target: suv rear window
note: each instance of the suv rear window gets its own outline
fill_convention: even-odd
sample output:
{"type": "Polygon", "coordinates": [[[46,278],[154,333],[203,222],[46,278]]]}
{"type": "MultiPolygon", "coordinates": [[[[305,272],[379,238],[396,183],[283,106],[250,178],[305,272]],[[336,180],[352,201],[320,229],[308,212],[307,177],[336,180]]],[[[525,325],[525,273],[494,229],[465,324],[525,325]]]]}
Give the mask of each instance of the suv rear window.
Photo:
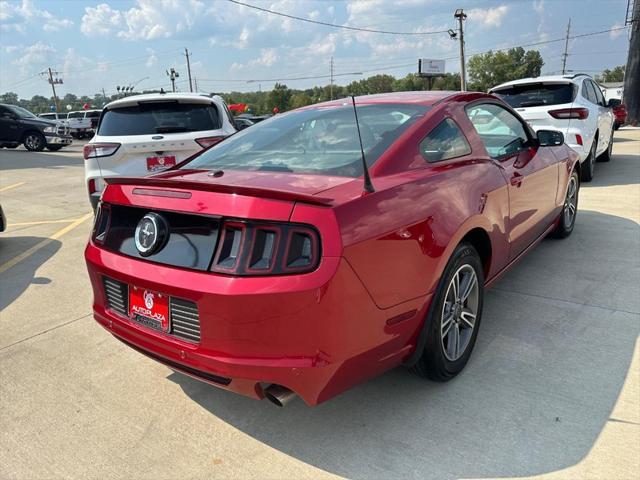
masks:
{"type": "Polygon", "coordinates": [[[220,129],[222,125],[219,113],[215,106],[210,104],[195,104],[172,102],[155,102],[151,103],[144,103],[134,106],[105,110],[97,134],[104,136],[139,135],[162,133],[172,133],[213,130],[220,129]]]}
{"type": "Polygon", "coordinates": [[[572,103],[575,97],[576,90],[573,84],[569,83],[562,84],[536,84],[516,85],[492,92],[502,99],[512,107],[517,108],[563,104],[572,103]]]}

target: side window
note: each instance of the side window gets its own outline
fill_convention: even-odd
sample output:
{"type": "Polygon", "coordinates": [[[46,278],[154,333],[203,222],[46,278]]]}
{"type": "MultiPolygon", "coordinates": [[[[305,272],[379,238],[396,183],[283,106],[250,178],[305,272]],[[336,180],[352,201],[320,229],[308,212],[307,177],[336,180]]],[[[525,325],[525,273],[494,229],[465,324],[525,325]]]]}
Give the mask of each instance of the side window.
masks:
{"type": "Polygon", "coordinates": [[[594,104],[597,104],[597,99],[594,91],[592,86],[591,85],[589,80],[584,80],[582,86],[582,96],[589,101],[594,104]]]}
{"type": "Polygon", "coordinates": [[[496,159],[518,152],[526,145],[529,139],[524,126],[521,121],[510,112],[501,106],[493,104],[481,104],[470,107],[466,111],[467,115],[477,132],[490,156],[496,159]]]}
{"type": "Polygon", "coordinates": [[[602,106],[604,106],[606,103],[602,92],[598,85],[595,82],[591,81],[591,84],[594,89],[596,97],[596,103],[602,106]]]}
{"type": "Polygon", "coordinates": [[[422,141],[419,146],[422,155],[426,161],[431,163],[458,157],[466,155],[471,153],[471,149],[464,135],[457,125],[453,120],[446,118],[427,135],[422,141]]]}

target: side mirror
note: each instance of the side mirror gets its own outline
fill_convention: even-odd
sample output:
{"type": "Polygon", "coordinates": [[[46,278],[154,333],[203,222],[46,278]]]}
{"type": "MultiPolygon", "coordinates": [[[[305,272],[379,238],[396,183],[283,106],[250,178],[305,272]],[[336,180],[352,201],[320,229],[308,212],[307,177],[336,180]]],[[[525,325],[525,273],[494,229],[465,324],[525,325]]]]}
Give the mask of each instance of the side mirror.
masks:
{"type": "Polygon", "coordinates": [[[564,136],[561,132],[552,130],[539,130],[537,133],[537,138],[540,146],[561,146],[564,142],[564,136]]]}
{"type": "Polygon", "coordinates": [[[621,103],[621,101],[622,100],[613,98],[608,100],[607,105],[609,108],[613,108],[618,107],[621,103]]]}

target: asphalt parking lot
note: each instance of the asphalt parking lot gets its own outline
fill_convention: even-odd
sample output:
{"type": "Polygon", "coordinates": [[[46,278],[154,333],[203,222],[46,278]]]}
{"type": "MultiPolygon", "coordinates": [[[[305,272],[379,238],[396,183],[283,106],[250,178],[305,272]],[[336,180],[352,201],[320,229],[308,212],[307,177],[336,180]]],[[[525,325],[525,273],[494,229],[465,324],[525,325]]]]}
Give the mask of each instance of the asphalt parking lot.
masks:
{"type": "Polygon", "coordinates": [[[578,221],[573,235],[565,241],[546,240],[487,294],[483,323],[474,354],[465,372],[446,385],[428,383],[399,368],[313,409],[298,400],[283,409],[225,392],[176,373],[122,345],[94,322],[90,315],[92,296],[82,254],[92,220],[84,185],[81,145],[56,153],[0,149],[0,200],[9,224],[0,241],[0,479],[221,478],[407,478],[426,479],[491,478],[632,479],[640,472],[640,191],[640,129],[616,131],[613,161],[597,164],[595,180],[581,188],[578,221]]]}

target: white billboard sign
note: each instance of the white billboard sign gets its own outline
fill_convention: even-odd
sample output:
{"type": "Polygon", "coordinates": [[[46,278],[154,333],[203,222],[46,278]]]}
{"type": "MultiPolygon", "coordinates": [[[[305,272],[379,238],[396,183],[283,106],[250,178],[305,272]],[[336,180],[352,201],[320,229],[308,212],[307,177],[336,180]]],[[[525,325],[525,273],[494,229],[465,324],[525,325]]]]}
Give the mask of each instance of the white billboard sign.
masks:
{"type": "Polygon", "coordinates": [[[425,59],[420,59],[418,63],[418,71],[419,75],[424,76],[443,76],[445,73],[445,60],[425,59]]]}

